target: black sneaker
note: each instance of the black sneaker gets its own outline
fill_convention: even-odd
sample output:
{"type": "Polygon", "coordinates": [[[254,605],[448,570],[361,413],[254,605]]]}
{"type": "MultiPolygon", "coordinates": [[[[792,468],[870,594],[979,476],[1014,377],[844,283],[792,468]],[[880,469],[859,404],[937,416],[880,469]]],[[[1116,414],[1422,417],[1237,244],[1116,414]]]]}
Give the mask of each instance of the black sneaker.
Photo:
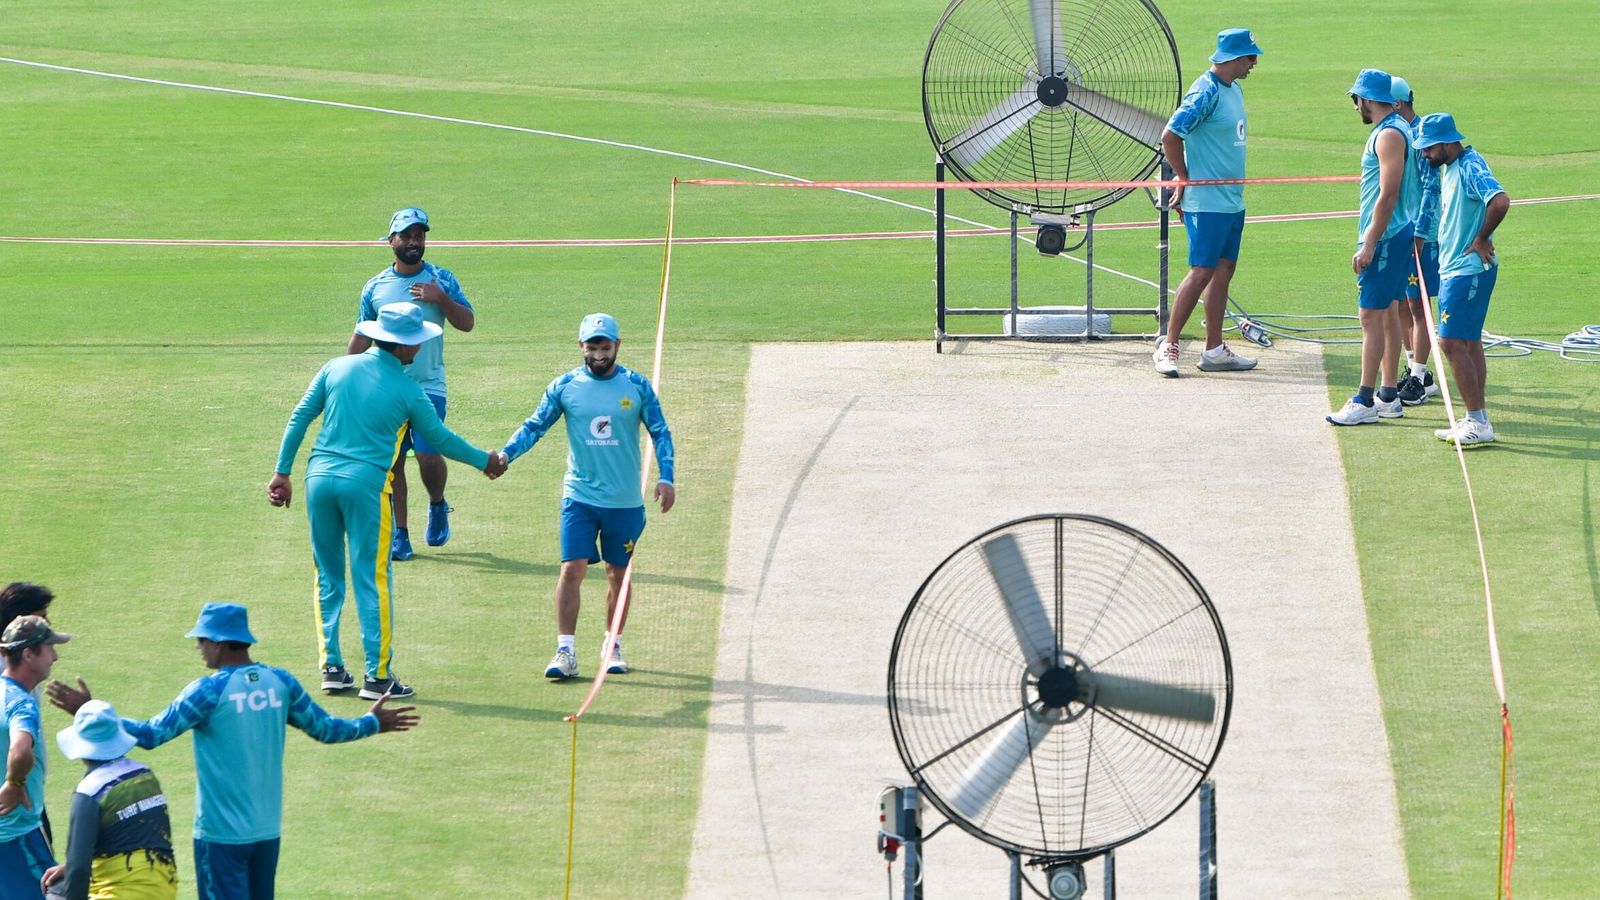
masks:
{"type": "Polygon", "coordinates": [[[336,693],[344,691],[355,685],[354,677],[342,666],[330,666],[322,668],[322,690],[329,693],[336,693]]]}
{"type": "Polygon", "coordinates": [[[1427,396],[1431,397],[1435,396],[1439,393],[1439,389],[1435,382],[1431,369],[1426,370],[1422,380],[1427,396]]]}
{"type": "Polygon", "coordinates": [[[411,686],[401,683],[396,677],[392,677],[384,679],[366,679],[359,695],[362,699],[375,700],[381,699],[387,693],[395,699],[412,697],[416,693],[411,686]]]}
{"type": "Polygon", "coordinates": [[[1397,390],[1398,396],[1404,406],[1416,406],[1426,401],[1428,397],[1423,381],[1415,375],[1408,375],[1401,379],[1397,390]]]}

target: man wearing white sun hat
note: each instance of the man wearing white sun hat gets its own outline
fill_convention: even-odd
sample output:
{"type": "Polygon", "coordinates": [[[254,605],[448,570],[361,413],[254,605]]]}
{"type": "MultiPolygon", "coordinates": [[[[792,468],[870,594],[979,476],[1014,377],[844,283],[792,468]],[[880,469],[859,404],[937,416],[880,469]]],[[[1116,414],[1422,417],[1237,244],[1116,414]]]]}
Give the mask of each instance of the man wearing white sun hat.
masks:
{"type": "Polygon", "coordinates": [[[64,881],[64,895],[70,900],[81,898],[175,898],[178,881],[168,809],[162,786],[148,766],[125,756],[138,742],[124,727],[115,709],[103,700],[88,700],[76,711],[73,725],[57,733],[57,742],[65,757],[83,761],[89,769],[73,793],[65,862],[45,873],[43,883],[48,886],[64,881]]]}
{"type": "Polygon", "coordinates": [[[344,667],[338,632],[345,591],[345,543],[348,538],[351,571],[365,654],[365,681],[359,696],[365,699],[412,696],[414,689],[395,678],[391,666],[393,654],[392,562],[389,552],[393,516],[384,490],[403,438],[410,428],[451,459],[469,464],[496,479],[504,470],[504,462],[449,431],[417,383],[403,372],[422,344],[442,333],[441,327],[426,320],[417,303],[399,302],[383,307],[375,320],[359,322],[357,332],[375,342],[365,353],[336,357],[321,368],[292,414],[282,439],[277,465],[267,488],[270,504],[287,507],[293,497],[289,474],[310,422],[322,415],[323,423],[308,462],[306,480],[307,503],[314,558],[318,572],[317,596],[322,642],[320,650],[324,691],[339,692],[354,686],[354,678],[344,667]]]}

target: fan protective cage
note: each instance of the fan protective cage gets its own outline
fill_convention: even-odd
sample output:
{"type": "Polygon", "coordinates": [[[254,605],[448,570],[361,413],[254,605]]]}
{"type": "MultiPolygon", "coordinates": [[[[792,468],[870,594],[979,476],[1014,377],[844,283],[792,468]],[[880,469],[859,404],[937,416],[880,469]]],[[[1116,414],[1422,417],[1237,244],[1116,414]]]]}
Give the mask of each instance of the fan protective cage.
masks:
{"type": "MultiPolygon", "coordinates": [[[[1159,130],[1183,95],[1177,45],[1164,18],[1149,0],[952,0],[927,44],[922,77],[924,119],[934,146],[956,176],[965,181],[1133,181],[1146,179],[1160,164],[1159,130]],[[1088,95],[1069,94],[1069,102],[1049,107],[1029,95],[1051,74],[1088,95]],[[1128,116],[1139,120],[1140,128],[1127,127],[1128,116]]],[[[1031,190],[1006,188],[974,191],[996,206],[1060,213],[1102,208],[1126,196],[1132,189],[1031,190]]]]}
{"type": "Polygon", "coordinates": [[[986,532],[953,553],[932,572],[909,603],[895,635],[888,677],[888,706],[897,751],[922,792],[947,818],[986,843],[1041,858],[1090,858],[1147,833],[1180,809],[1209,773],[1226,735],[1232,700],[1231,658],[1218,615],[1200,584],[1182,563],[1152,539],[1122,524],[1092,515],[1056,514],[1017,519],[986,532]],[[964,813],[952,803],[988,748],[1041,696],[980,546],[999,535],[1013,536],[1041,597],[1062,657],[1095,673],[1140,679],[1214,696],[1215,716],[1202,722],[1074,703],[976,814],[964,813]]]}

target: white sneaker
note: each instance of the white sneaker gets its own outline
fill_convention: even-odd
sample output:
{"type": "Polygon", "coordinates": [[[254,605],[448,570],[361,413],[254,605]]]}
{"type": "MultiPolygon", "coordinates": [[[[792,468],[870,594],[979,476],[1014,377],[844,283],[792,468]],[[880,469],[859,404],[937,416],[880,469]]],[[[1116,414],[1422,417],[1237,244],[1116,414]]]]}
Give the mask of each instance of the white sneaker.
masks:
{"type": "Polygon", "coordinates": [[[1374,423],[1379,422],[1379,414],[1376,401],[1370,406],[1360,402],[1353,396],[1340,410],[1325,417],[1326,421],[1332,424],[1344,426],[1374,423]]]}
{"type": "Polygon", "coordinates": [[[1436,430],[1435,435],[1446,442],[1455,442],[1464,447],[1476,444],[1494,442],[1496,438],[1494,431],[1488,423],[1480,422],[1469,417],[1459,420],[1454,428],[1436,430]]]}
{"type": "Polygon", "coordinates": [[[1213,356],[1210,351],[1203,352],[1197,364],[1199,370],[1208,372],[1231,371],[1242,371],[1252,369],[1257,365],[1257,359],[1236,354],[1228,348],[1226,344],[1222,344],[1220,354],[1213,356]]]}
{"type": "Polygon", "coordinates": [[[1164,336],[1158,340],[1156,349],[1152,356],[1155,369],[1158,373],[1170,378],[1178,378],[1178,346],[1174,343],[1170,343],[1164,336]]]}
{"type": "Polygon", "coordinates": [[[578,676],[578,666],[574,651],[567,647],[560,647],[552,658],[545,672],[547,678],[562,680],[578,676]]]}
{"type": "Polygon", "coordinates": [[[606,672],[609,674],[625,674],[630,670],[623,656],[619,644],[612,644],[612,652],[607,662],[606,672]]]}
{"type": "Polygon", "coordinates": [[[1376,415],[1380,418],[1400,418],[1404,416],[1403,403],[1397,395],[1395,399],[1386,402],[1380,399],[1375,398],[1373,407],[1376,411],[1376,415]]]}

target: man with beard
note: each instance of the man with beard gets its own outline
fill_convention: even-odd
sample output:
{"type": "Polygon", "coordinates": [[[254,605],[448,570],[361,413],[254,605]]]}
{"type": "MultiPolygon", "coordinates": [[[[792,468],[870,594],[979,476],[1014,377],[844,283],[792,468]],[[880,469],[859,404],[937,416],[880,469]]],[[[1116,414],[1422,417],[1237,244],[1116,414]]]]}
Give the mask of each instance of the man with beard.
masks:
{"type": "Polygon", "coordinates": [[[1359,321],[1363,333],[1359,390],[1341,409],[1324,417],[1331,424],[1349,426],[1378,422],[1380,418],[1399,418],[1404,414],[1397,386],[1401,323],[1394,303],[1403,301],[1413,252],[1413,227],[1420,205],[1420,180],[1416,167],[1410,127],[1395,108],[1391,74],[1375,69],[1362,69],[1348,92],[1363,122],[1373,126],[1365,142],[1359,188],[1359,243],[1351,265],[1357,277],[1359,321]],[[1382,372],[1381,386],[1374,395],[1380,368],[1382,372]]]}
{"type": "MultiPolygon", "coordinates": [[[[420,305],[427,320],[442,327],[445,321],[461,332],[470,332],[475,324],[475,312],[452,272],[423,261],[429,224],[428,215],[418,207],[407,207],[393,214],[387,239],[396,261],[366,283],[361,295],[357,322],[377,320],[379,310],[390,303],[412,302],[420,305]]],[[[442,454],[423,437],[407,431],[392,470],[392,498],[394,531],[389,552],[393,560],[405,560],[414,555],[407,530],[407,487],[405,462],[408,451],[414,449],[422,481],[429,497],[429,511],[425,539],[429,546],[443,546],[450,537],[448,517],[450,510],[444,496],[448,470],[442,454]]],[[[446,386],[442,334],[423,345],[405,372],[421,386],[442,421],[447,418],[446,386]]],[[[357,331],[350,339],[348,353],[361,354],[372,346],[371,340],[357,331]]]]}
{"type": "MultiPolygon", "coordinates": [[[[559,646],[545,673],[551,679],[564,680],[579,674],[574,646],[582,582],[590,564],[604,560],[608,582],[607,623],[611,622],[634,547],[645,526],[645,510],[641,487],[641,457],[638,433],[641,421],[653,440],[660,476],[653,493],[664,515],[675,504],[673,442],[660,403],[649,379],[615,363],[621,342],[616,321],[611,315],[596,313],[583,318],[578,335],[584,363],[550,382],[538,407],[498,454],[504,466],[528,452],[564,413],[567,417],[568,463],[564,484],[560,537],[562,561],[555,596],[559,646]]],[[[607,673],[620,674],[629,670],[620,650],[620,622],[617,636],[607,632],[602,644],[607,673]]]]}
{"type": "Polygon", "coordinates": [[[1510,199],[1482,156],[1466,142],[1450,114],[1436,113],[1422,118],[1413,144],[1441,174],[1431,187],[1441,194],[1439,237],[1441,283],[1438,326],[1441,350],[1450,363],[1450,369],[1467,414],[1448,428],[1434,431],[1437,438],[1464,446],[1492,442],[1497,438],[1487,416],[1485,399],[1486,365],[1481,332],[1498,274],[1498,262],[1492,238],[1510,206],[1510,199]]]}

